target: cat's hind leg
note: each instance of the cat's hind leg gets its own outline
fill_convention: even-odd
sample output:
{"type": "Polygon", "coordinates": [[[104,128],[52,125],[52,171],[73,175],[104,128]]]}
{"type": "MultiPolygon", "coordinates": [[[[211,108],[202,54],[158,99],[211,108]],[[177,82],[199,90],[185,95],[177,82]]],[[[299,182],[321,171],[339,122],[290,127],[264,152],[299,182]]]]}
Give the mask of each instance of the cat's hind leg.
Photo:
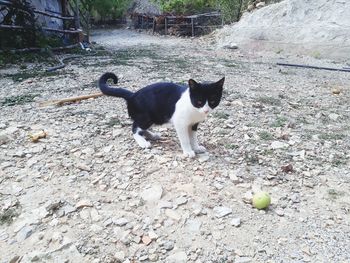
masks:
{"type": "Polygon", "coordinates": [[[133,124],[132,130],[133,132],[133,136],[135,140],[141,148],[149,148],[151,147],[151,143],[144,138],[145,132],[146,130],[141,128],[135,121],[133,124]]]}
{"type": "Polygon", "coordinates": [[[203,146],[199,145],[197,135],[198,124],[200,123],[197,123],[193,125],[192,126],[189,133],[190,137],[190,143],[194,152],[197,153],[204,153],[206,152],[206,148],[203,146]]]}
{"type": "Polygon", "coordinates": [[[157,140],[161,139],[161,135],[157,133],[153,132],[152,132],[149,130],[144,130],[143,133],[144,131],[144,135],[147,139],[152,140],[157,140]]]}

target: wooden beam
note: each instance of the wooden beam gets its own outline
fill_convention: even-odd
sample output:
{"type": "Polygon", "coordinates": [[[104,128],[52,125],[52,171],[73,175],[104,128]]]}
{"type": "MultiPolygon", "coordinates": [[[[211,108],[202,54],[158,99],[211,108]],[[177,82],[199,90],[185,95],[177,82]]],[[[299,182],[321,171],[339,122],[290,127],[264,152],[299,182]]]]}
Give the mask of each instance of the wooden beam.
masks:
{"type": "MultiPolygon", "coordinates": [[[[59,32],[61,33],[76,34],[82,32],[82,30],[81,29],[73,30],[53,29],[55,28],[42,27],[41,29],[47,31],[59,32]]],[[[24,27],[23,26],[9,25],[0,25],[0,28],[9,29],[21,29],[30,30],[34,30],[36,29],[24,27]]]]}

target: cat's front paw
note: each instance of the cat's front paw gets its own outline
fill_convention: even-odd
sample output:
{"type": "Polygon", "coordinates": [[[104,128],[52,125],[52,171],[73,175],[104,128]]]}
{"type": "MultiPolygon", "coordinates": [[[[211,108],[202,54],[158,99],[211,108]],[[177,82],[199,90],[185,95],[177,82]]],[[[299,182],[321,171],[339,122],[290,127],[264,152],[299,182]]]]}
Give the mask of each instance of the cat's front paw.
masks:
{"type": "Polygon", "coordinates": [[[207,152],[206,148],[203,146],[198,146],[198,147],[194,149],[195,153],[203,153],[207,152]]]}
{"type": "Polygon", "coordinates": [[[141,148],[146,149],[151,147],[151,143],[149,141],[143,140],[145,141],[139,141],[138,143],[141,148]]]}
{"type": "Polygon", "coordinates": [[[194,158],[195,156],[195,152],[192,150],[188,151],[183,151],[184,158],[185,157],[194,158]]]}

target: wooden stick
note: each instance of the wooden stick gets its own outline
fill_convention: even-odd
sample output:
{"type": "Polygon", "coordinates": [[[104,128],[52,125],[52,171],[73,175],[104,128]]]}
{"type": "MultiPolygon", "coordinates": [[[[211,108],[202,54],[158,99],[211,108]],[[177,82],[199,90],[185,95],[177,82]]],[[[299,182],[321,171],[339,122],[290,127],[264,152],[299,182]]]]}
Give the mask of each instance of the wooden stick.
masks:
{"type": "Polygon", "coordinates": [[[61,99],[44,102],[40,102],[39,105],[41,107],[56,105],[61,105],[65,103],[69,103],[76,102],[83,100],[89,99],[92,98],[96,98],[105,95],[102,93],[96,93],[92,94],[75,97],[65,98],[61,99]]]}

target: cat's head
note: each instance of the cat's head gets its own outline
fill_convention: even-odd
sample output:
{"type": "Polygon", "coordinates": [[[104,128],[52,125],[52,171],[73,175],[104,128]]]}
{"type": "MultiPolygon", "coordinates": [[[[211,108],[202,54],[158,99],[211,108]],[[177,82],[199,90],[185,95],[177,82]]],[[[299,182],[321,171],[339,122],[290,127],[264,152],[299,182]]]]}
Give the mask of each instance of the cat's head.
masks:
{"type": "Polygon", "coordinates": [[[208,114],[216,107],[219,105],[222,95],[223,90],[223,86],[225,78],[221,78],[218,82],[208,83],[198,83],[192,79],[189,80],[189,90],[191,102],[194,107],[198,109],[201,113],[208,114]]]}

